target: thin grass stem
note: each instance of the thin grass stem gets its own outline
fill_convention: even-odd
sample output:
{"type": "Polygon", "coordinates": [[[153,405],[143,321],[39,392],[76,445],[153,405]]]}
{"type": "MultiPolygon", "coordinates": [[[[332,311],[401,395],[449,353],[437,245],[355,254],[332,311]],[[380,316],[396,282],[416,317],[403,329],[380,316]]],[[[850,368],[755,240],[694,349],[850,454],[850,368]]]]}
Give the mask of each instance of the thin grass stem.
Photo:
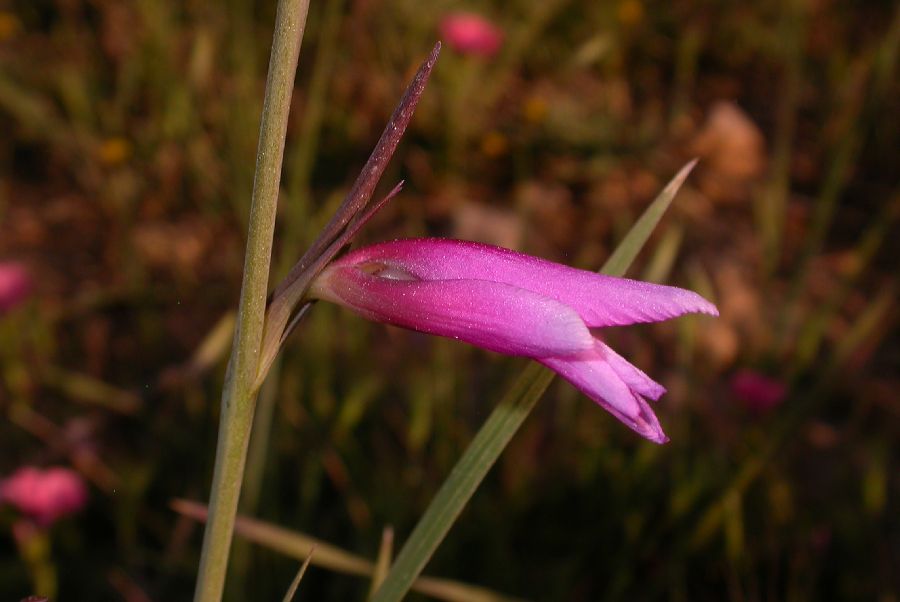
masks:
{"type": "Polygon", "coordinates": [[[260,128],[260,134],[250,213],[250,221],[241,292],[232,352],[224,386],[215,464],[210,497],[209,521],[206,526],[194,599],[198,602],[218,602],[222,598],[236,514],[255,406],[255,384],[262,338],[275,219],[290,102],[308,8],[308,0],[279,0],[260,128]]]}

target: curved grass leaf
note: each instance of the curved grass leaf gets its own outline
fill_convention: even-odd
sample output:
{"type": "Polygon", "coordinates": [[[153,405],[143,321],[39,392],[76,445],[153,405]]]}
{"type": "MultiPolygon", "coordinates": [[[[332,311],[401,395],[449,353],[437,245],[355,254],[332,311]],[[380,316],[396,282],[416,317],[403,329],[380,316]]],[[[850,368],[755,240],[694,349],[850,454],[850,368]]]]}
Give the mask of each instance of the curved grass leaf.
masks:
{"type": "MultiPolygon", "coordinates": [[[[490,469],[553,380],[555,373],[534,363],[530,363],[490,415],[451,472],[413,531],[372,602],[397,602],[404,597],[490,469]]],[[[608,275],[621,276],[631,264],[668,208],[677,192],[696,163],[696,159],[680,170],[642,215],[603,266],[601,272],[608,275]]]]}

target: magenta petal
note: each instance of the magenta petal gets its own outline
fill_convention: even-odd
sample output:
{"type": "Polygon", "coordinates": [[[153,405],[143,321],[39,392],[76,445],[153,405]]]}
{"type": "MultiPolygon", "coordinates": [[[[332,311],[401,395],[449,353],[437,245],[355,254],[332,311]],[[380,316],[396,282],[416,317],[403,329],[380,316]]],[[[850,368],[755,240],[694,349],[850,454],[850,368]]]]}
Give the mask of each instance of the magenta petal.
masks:
{"type": "MultiPolygon", "coordinates": [[[[664,443],[668,441],[655,414],[638,391],[634,389],[620,376],[621,372],[634,376],[625,370],[617,360],[610,361],[606,352],[608,348],[600,342],[593,351],[577,357],[561,358],[546,358],[539,361],[573,384],[576,388],[596,402],[622,422],[644,437],[657,443],[664,443]],[[613,368],[613,364],[617,364],[617,369],[613,368]]],[[[639,370],[631,365],[631,369],[641,374],[639,370]]],[[[642,383],[640,388],[647,388],[646,383],[642,383]]]]}
{"type": "Polygon", "coordinates": [[[485,18],[475,13],[459,12],[447,15],[441,20],[440,27],[441,35],[454,50],[462,54],[489,57],[494,55],[500,49],[503,39],[503,32],[495,25],[485,18]]]}
{"type": "Polygon", "coordinates": [[[32,518],[40,525],[47,526],[64,516],[76,512],[85,505],[88,495],[87,489],[79,474],[67,468],[57,467],[44,470],[28,466],[21,468],[9,477],[0,481],[0,502],[8,502],[32,518]]]}
{"type": "Polygon", "coordinates": [[[29,273],[23,265],[13,262],[0,262],[0,315],[12,309],[24,301],[30,293],[32,286],[32,281],[29,273]]]}
{"type": "Polygon", "coordinates": [[[337,261],[338,265],[353,265],[365,262],[378,262],[407,272],[422,280],[484,280],[509,284],[553,299],[572,308],[590,328],[659,321],[690,313],[718,314],[716,307],[694,292],[679,288],[608,276],[573,268],[497,247],[464,241],[444,239],[406,239],[372,245],[352,252],[337,261]]]}
{"type": "Polygon", "coordinates": [[[500,353],[538,358],[552,356],[567,356],[591,349],[595,340],[576,312],[552,299],[507,284],[480,280],[419,281],[404,279],[409,275],[402,271],[381,270],[377,276],[356,267],[341,267],[336,263],[320,275],[313,289],[315,296],[350,307],[367,318],[428,333],[454,338],[500,353]]]}

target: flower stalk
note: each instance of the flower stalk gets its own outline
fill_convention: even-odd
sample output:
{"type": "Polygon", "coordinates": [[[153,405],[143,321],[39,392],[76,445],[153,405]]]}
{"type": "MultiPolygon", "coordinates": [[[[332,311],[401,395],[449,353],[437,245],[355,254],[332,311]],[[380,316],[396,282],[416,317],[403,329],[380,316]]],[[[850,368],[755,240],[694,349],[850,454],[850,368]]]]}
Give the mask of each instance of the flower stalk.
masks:
{"type": "Polygon", "coordinates": [[[218,602],[222,596],[255,405],[256,390],[255,384],[264,324],[273,235],[290,103],[308,9],[309,0],[279,0],[262,114],[250,213],[249,228],[241,291],[232,351],[223,390],[219,432],[210,501],[209,521],[206,526],[194,599],[198,602],[218,602]]]}
{"type": "Polygon", "coordinates": [[[269,304],[266,300],[276,211],[291,94],[308,7],[308,0],[279,0],[278,11],[261,125],[250,217],[250,230],[232,354],[226,375],[209,512],[194,602],[217,602],[221,599],[258,390],[287,336],[311,305],[311,301],[301,304],[311,281],[350,241],[357,231],[387,202],[399,192],[402,182],[371,208],[366,207],[410,120],[440,51],[440,43],[436,44],[407,89],[365,166],[341,206],[313,244],[273,293],[269,304]]]}

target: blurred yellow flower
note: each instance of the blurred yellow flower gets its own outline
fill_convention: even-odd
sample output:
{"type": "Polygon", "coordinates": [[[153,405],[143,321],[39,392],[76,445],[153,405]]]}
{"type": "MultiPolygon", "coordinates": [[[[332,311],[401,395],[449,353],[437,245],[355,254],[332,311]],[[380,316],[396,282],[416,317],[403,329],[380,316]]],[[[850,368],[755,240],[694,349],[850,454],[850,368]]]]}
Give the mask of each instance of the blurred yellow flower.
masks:
{"type": "Polygon", "coordinates": [[[20,32],[22,28],[20,20],[14,14],[4,11],[0,11],[0,42],[6,41],[16,36],[20,32]]]}
{"type": "Polygon", "coordinates": [[[509,143],[505,135],[493,129],[484,135],[481,144],[481,152],[488,157],[495,158],[500,156],[506,153],[508,149],[509,143]]]}
{"type": "Polygon", "coordinates": [[[132,150],[131,143],[123,138],[116,137],[104,140],[99,147],[98,152],[98,158],[101,163],[106,166],[115,166],[120,164],[127,160],[131,155],[132,150]]]}
{"type": "Polygon", "coordinates": [[[643,20],[644,14],[644,6],[640,0],[624,0],[619,4],[618,11],[618,18],[622,25],[627,26],[633,26],[638,24],[643,20]]]}
{"type": "Polygon", "coordinates": [[[547,104],[543,99],[536,96],[532,96],[526,100],[523,109],[524,118],[529,122],[537,124],[543,122],[546,117],[548,110],[547,104]]]}

